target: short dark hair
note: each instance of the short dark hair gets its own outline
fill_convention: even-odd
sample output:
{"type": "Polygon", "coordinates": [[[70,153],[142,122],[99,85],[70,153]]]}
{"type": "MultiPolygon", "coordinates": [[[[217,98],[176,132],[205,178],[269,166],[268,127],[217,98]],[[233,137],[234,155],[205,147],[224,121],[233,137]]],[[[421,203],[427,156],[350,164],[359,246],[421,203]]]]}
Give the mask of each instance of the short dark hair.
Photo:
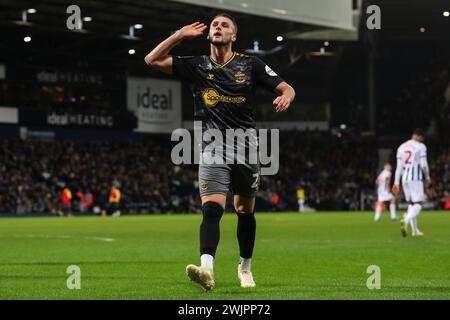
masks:
{"type": "Polygon", "coordinates": [[[233,22],[234,26],[235,32],[237,35],[238,29],[237,23],[234,17],[227,13],[220,13],[218,14],[217,14],[212,18],[212,22],[215,18],[220,17],[225,17],[229,19],[233,22]]]}
{"type": "Polygon", "coordinates": [[[425,132],[424,130],[420,128],[416,128],[415,130],[414,128],[413,134],[425,138],[425,132]]]}

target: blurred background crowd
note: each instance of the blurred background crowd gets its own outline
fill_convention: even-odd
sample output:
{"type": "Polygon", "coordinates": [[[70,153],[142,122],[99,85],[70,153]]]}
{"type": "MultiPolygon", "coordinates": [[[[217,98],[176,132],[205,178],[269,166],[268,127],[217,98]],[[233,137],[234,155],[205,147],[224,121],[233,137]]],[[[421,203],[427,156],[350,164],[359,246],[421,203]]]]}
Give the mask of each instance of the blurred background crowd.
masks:
{"type": "MultiPolygon", "coordinates": [[[[91,210],[96,206],[103,210],[107,207],[112,186],[117,185],[121,192],[120,208],[126,213],[198,212],[200,208],[196,165],[173,165],[170,157],[171,147],[157,139],[148,138],[143,141],[111,142],[41,141],[3,140],[0,144],[0,212],[28,213],[33,212],[48,212],[57,213],[61,208],[61,195],[65,187],[73,194],[71,211],[91,210]],[[89,208],[83,207],[80,192],[84,195],[91,193],[93,197],[93,205],[89,208]]],[[[327,133],[293,130],[280,132],[280,167],[277,175],[261,177],[261,187],[258,195],[259,205],[266,210],[297,210],[297,189],[304,188],[306,205],[317,210],[351,210],[370,209],[375,197],[375,180],[378,174],[379,164],[377,141],[372,138],[340,137],[327,133]],[[275,193],[278,199],[273,203],[275,193]]],[[[429,141],[428,148],[433,186],[429,192],[430,200],[437,201],[442,208],[450,191],[450,145],[442,141],[429,141]]]]}

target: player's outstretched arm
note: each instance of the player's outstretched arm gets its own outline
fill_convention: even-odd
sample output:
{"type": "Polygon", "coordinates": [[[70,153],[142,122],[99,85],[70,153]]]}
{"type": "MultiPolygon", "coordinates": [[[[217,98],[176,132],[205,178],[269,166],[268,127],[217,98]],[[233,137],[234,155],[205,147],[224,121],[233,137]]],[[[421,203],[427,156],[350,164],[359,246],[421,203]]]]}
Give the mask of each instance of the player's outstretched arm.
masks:
{"type": "Polygon", "coordinates": [[[182,41],[186,39],[191,39],[199,36],[203,34],[207,27],[204,23],[196,22],[195,23],[185,26],[180,29],[156,46],[144,59],[146,64],[153,69],[169,74],[173,73],[172,67],[173,65],[173,61],[172,56],[168,54],[173,48],[182,41]]]}
{"type": "Polygon", "coordinates": [[[276,108],[276,112],[280,112],[284,111],[289,108],[290,105],[293,101],[295,97],[295,90],[289,84],[285,82],[282,82],[275,87],[275,92],[279,95],[273,102],[273,104],[276,108]]]}

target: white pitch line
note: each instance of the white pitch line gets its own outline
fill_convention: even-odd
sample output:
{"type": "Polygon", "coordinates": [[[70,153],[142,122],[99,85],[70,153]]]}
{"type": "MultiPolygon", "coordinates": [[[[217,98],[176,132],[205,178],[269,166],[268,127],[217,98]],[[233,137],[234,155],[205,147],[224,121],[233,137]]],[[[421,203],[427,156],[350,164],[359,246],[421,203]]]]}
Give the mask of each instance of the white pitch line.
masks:
{"type": "Polygon", "coordinates": [[[113,242],[117,240],[113,238],[101,237],[96,237],[84,236],[78,237],[80,236],[60,235],[40,235],[28,234],[30,235],[18,236],[12,236],[15,238],[36,238],[57,239],[76,239],[91,240],[109,242],[113,242]]]}

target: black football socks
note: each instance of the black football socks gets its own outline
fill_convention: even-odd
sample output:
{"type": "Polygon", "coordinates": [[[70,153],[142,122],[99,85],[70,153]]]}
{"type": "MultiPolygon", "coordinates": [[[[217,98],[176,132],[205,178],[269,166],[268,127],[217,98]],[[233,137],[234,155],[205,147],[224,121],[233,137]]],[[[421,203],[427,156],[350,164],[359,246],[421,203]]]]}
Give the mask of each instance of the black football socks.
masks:
{"type": "Polygon", "coordinates": [[[210,255],[214,258],[220,237],[220,227],[219,223],[224,212],[224,210],[219,204],[215,202],[209,201],[204,204],[202,208],[203,218],[202,222],[200,226],[200,255],[206,254],[210,255]]]}
{"type": "Polygon", "coordinates": [[[238,217],[237,231],[237,235],[240,251],[240,257],[244,259],[248,259],[252,258],[254,246],[256,233],[256,223],[255,216],[254,212],[249,214],[236,213],[238,217]]]}

